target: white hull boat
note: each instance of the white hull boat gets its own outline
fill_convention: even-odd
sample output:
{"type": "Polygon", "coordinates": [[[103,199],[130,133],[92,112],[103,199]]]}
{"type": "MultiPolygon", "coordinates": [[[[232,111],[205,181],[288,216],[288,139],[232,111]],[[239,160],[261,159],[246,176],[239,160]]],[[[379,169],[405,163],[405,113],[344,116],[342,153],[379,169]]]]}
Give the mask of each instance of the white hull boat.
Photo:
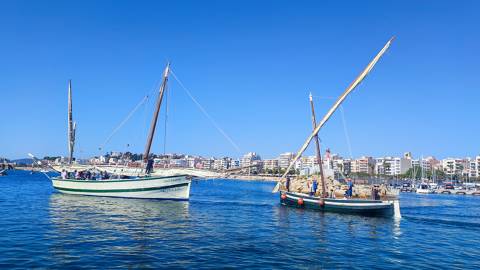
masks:
{"type": "Polygon", "coordinates": [[[429,194],[433,193],[433,191],[428,184],[420,184],[418,188],[416,189],[416,193],[421,194],[429,194]]]}
{"type": "Polygon", "coordinates": [[[55,178],[51,179],[54,188],[60,192],[70,194],[95,196],[114,197],[132,198],[153,199],[184,200],[188,200],[190,191],[191,179],[184,175],[182,176],[158,177],[149,177],[122,179],[94,180],[79,180],[55,178]]]}
{"type": "Polygon", "coordinates": [[[76,125],[73,121],[72,114],[71,83],[69,83],[68,106],[68,128],[69,150],[69,165],[64,167],[60,166],[55,169],[63,174],[61,177],[56,177],[50,178],[55,189],[63,193],[82,195],[110,197],[153,199],[180,200],[188,200],[190,191],[191,179],[187,174],[179,171],[167,171],[162,175],[158,175],[152,174],[153,164],[150,153],[159,113],[168,79],[169,69],[169,63],[164,72],[162,84],[161,84],[144,153],[143,153],[145,168],[133,168],[113,166],[107,166],[103,168],[97,168],[94,166],[72,165],[76,125]],[[79,173],[84,171],[93,171],[102,172],[101,180],[92,180],[90,176],[84,176],[79,173]],[[72,179],[72,174],[76,179],[72,179]],[[102,173],[108,171],[105,175],[102,173]]]}

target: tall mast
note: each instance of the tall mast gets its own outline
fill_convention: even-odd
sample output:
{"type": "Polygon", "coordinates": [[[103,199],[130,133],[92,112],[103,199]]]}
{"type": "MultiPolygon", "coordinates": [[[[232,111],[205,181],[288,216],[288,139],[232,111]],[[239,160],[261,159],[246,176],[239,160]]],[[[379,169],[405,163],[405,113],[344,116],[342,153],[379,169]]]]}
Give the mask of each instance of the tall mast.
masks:
{"type": "MultiPolygon", "coordinates": [[[[366,77],[390,46],[394,39],[393,36],[385,45],[381,50],[372,60],[367,66],[360,74],[347,88],[343,93],[337,100],[327,113],[318,124],[312,133],[311,133],[302,146],[298,151],[294,159],[291,160],[289,165],[286,171],[282,176],[282,178],[285,178],[289,171],[297,161],[306,149],[313,138],[320,130],[345,99],[363,80],[366,77]]],[[[280,187],[280,180],[272,191],[277,192],[280,187]]]]}
{"type": "MultiPolygon", "coordinates": [[[[325,181],[323,169],[323,164],[321,156],[320,145],[319,141],[318,134],[314,136],[314,137],[316,149],[316,155],[319,166],[321,180],[322,186],[322,197],[325,197],[326,192],[325,185],[325,181]]],[[[309,99],[311,107],[312,119],[313,130],[315,130],[317,124],[313,101],[312,95],[310,92],[309,99]]]]}
{"type": "Polygon", "coordinates": [[[163,75],[163,80],[159,90],[159,94],[157,98],[155,111],[152,120],[150,128],[149,136],[148,136],[143,157],[145,164],[148,160],[148,159],[155,131],[158,117],[164,94],[165,90],[166,90],[169,72],[169,68],[170,64],[168,62],[163,75]]]}
{"type": "Polygon", "coordinates": [[[69,80],[68,91],[68,139],[69,159],[68,161],[70,165],[71,164],[73,160],[74,147],[75,141],[75,133],[76,125],[73,121],[72,112],[72,93],[71,80],[69,80]]]}

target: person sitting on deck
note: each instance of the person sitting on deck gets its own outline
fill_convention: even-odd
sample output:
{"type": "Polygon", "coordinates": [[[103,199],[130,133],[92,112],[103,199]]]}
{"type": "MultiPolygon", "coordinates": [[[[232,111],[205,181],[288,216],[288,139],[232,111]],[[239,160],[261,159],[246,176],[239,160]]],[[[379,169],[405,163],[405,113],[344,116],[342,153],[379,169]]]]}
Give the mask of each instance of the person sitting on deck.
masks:
{"type": "Polygon", "coordinates": [[[104,179],[109,179],[109,175],[108,175],[107,171],[104,171],[102,177],[104,179]]]}
{"type": "Polygon", "coordinates": [[[74,172],[74,175],[75,179],[81,179],[80,171],[79,173],[76,169],[74,172]]]}
{"type": "Polygon", "coordinates": [[[64,168],[61,173],[61,178],[63,179],[67,179],[68,178],[68,174],[64,168]]]}
{"type": "Polygon", "coordinates": [[[91,178],[91,172],[90,171],[86,171],[85,174],[85,178],[86,180],[90,180],[91,178]]]}

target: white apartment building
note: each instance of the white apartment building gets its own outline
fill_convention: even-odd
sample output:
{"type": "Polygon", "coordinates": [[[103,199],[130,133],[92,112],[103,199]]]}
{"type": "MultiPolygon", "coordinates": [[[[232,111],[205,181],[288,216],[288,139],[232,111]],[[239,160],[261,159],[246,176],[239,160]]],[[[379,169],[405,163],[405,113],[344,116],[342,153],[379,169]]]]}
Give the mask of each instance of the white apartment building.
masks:
{"type": "Polygon", "coordinates": [[[231,161],[230,168],[239,168],[240,166],[240,160],[236,159],[232,159],[231,161]]]}
{"type": "Polygon", "coordinates": [[[267,160],[263,160],[263,168],[266,170],[271,170],[278,169],[279,167],[279,160],[277,159],[265,159],[267,160]]]}
{"type": "Polygon", "coordinates": [[[174,167],[179,168],[187,167],[187,161],[184,159],[170,159],[170,167],[174,167]]]}
{"type": "Polygon", "coordinates": [[[374,173],[377,175],[385,175],[385,168],[384,164],[385,158],[381,157],[379,158],[375,158],[375,164],[374,173]]]}
{"type": "Polygon", "coordinates": [[[392,157],[384,157],[380,158],[375,158],[375,173],[380,175],[397,176],[406,173],[411,167],[412,169],[412,164],[416,164],[417,160],[412,160],[408,158],[392,157]]]}
{"type": "Polygon", "coordinates": [[[294,157],[294,153],[290,152],[286,152],[286,153],[281,154],[278,159],[279,161],[279,167],[283,169],[285,169],[289,167],[291,161],[294,157]]]}
{"type": "Polygon", "coordinates": [[[462,174],[464,167],[464,160],[455,158],[447,158],[442,160],[442,166],[445,173],[449,176],[457,175],[462,174]]]}
{"type": "MultiPolygon", "coordinates": [[[[334,159],[332,161],[332,168],[334,172],[334,173],[339,174],[347,175],[351,173],[351,165],[352,161],[349,159],[345,159],[338,157],[340,158],[334,159]]],[[[326,166],[324,162],[324,167],[326,166]]]]}
{"type": "Polygon", "coordinates": [[[190,156],[186,156],[185,159],[187,163],[187,167],[192,168],[196,168],[197,163],[201,162],[199,161],[201,160],[197,157],[190,156]]]}
{"type": "Polygon", "coordinates": [[[479,173],[478,164],[479,166],[480,157],[478,157],[474,159],[469,159],[468,166],[468,176],[471,177],[477,177],[479,176],[478,171],[479,173]]]}
{"type": "Polygon", "coordinates": [[[250,152],[246,154],[245,154],[242,158],[240,162],[241,167],[248,167],[252,165],[254,165],[254,161],[261,160],[261,157],[255,152],[250,152]]]}
{"type": "Polygon", "coordinates": [[[371,157],[363,156],[363,157],[353,160],[352,165],[352,173],[360,173],[373,174],[374,162],[373,158],[371,157]]]}

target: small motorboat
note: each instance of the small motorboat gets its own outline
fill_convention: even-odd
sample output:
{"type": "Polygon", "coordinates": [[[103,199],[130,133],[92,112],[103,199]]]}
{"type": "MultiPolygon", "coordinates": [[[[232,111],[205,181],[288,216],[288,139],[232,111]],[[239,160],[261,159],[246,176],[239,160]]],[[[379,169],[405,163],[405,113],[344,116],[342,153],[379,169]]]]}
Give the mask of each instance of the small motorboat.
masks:
{"type": "Polygon", "coordinates": [[[418,187],[417,186],[416,193],[421,194],[429,194],[433,193],[433,189],[431,188],[429,184],[425,183],[421,183],[418,187]]]}

